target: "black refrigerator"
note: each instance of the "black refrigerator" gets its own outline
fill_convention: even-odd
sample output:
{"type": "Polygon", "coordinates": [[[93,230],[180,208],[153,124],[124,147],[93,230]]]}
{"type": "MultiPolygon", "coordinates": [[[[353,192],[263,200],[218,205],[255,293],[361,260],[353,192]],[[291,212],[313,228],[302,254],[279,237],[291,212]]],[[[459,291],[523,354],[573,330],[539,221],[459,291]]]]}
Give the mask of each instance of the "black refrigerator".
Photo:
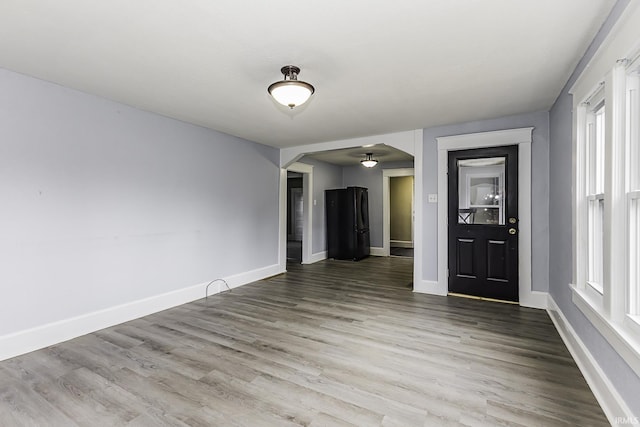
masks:
{"type": "Polygon", "coordinates": [[[367,188],[361,187],[348,187],[344,189],[325,190],[325,194],[328,258],[354,260],[359,260],[368,256],[370,252],[369,218],[368,207],[368,195],[367,188]]]}

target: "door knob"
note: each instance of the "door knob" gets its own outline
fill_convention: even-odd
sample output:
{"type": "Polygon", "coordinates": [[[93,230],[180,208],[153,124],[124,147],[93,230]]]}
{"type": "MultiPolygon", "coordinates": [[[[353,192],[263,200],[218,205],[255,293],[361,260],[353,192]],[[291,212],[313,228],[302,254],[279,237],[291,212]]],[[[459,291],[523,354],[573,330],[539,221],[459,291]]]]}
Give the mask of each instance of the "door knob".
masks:
{"type": "Polygon", "coordinates": [[[511,235],[515,235],[517,231],[516,230],[515,228],[510,228],[509,227],[508,232],[511,235]]]}

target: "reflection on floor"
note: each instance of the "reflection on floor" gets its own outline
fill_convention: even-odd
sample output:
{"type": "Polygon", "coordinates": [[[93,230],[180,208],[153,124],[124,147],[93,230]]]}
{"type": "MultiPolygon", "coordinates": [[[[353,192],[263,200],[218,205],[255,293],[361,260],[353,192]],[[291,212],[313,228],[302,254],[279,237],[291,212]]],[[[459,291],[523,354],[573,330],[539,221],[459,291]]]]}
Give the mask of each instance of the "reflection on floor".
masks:
{"type": "Polygon", "coordinates": [[[287,240],[287,261],[293,261],[302,262],[302,241],[287,240]]]}
{"type": "Polygon", "coordinates": [[[393,256],[405,257],[409,257],[413,258],[414,254],[414,250],[413,248],[391,247],[390,250],[390,255],[393,256]]]}

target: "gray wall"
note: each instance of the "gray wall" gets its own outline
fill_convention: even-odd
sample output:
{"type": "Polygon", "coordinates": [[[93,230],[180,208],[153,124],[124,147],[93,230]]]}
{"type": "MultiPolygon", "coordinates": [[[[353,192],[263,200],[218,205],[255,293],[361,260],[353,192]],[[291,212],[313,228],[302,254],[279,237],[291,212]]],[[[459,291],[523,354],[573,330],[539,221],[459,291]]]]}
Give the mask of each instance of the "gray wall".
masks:
{"type": "Polygon", "coordinates": [[[359,186],[368,188],[369,204],[370,236],[372,247],[383,247],[383,193],[382,189],[384,169],[405,168],[413,168],[413,162],[387,162],[385,163],[379,163],[375,168],[365,168],[360,165],[345,167],[343,169],[343,187],[352,186],[359,186]]]}
{"type": "Polygon", "coordinates": [[[278,151],[221,133],[176,121],[15,73],[0,69],[0,198],[1,202],[0,241],[0,336],[191,286],[217,278],[278,264],[278,200],[279,184],[278,151]]]}
{"type": "MultiPolygon", "coordinates": [[[[424,147],[423,152],[423,194],[438,193],[438,169],[436,137],[534,126],[532,147],[532,290],[547,292],[549,284],[549,229],[548,225],[549,211],[549,124],[547,111],[509,116],[487,120],[424,129],[423,136],[424,147]]],[[[427,197],[423,197],[423,280],[437,281],[437,204],[427,202],[427,197]]]]}
{"type": "Polygon", "coordinates": [[[619,1],[573,73],[550,112],[550,179],[553,184],[550,189],[549,221],[550,229],[550,240],[549,291],[563,313],[628,405],[634,414],[640,414],[640,400],[637,395],[640,388],[640,379],[591,324],[571,301],[571,291],[568,284],[572,282],[572,154],[572,96],[567,92],[584,68],[610,30],[629,1],[619,1]]]}

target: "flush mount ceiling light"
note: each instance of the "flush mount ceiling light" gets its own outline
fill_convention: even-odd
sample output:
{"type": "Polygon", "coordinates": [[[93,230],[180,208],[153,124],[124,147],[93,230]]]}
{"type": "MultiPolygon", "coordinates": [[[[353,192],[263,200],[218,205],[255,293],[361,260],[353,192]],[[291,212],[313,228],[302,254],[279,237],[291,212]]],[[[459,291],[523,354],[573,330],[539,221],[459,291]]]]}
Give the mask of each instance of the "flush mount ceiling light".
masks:
{"type": "Polygon", "coordinates": [[[284,76],[284,80],[271,84],[268,88],[269,94],[279,103],[292,109],[297,106],[304,104],[308,100],[315,90],[311,84],[297,80],[297,76],[300,72],[300,68],[292,65],[288,65],[281,68],[281,71],[284,76]]]}
{"type": "Polygon", "coordinates": [[[372,158],[373,154],[374,153],[366,153],[366,155],[365,159],[361,160],[361,163],[364,167],[371,168],[377,165],[378,161],[372,158]]]}

